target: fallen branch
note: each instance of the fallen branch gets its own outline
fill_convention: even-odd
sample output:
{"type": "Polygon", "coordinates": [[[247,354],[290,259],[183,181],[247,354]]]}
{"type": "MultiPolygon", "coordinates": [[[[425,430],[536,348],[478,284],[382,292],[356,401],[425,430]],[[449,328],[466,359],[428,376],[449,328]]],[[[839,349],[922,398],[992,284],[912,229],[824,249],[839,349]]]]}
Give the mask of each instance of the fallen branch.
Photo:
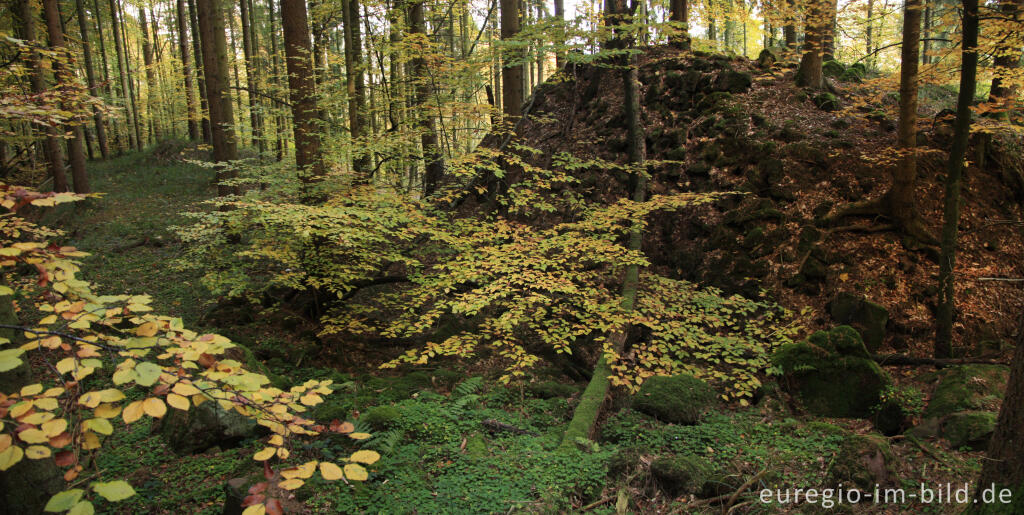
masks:
{"type": "Polygon", "coordinates": [[[612,501],[616,499],[616,497],[610,497],[606,497],[585,506],[580,509],[581,512],[585,512],[593,509],[600,506],[612,501]]]}
{"type": "Polygon", "coordinates": [[[987,282],[995,281],[996,282],[1006,282],[1017,283],[1024,282],[1024,278],[1014,278],[992,277],[981,277],[974,280],[982,282],[988,281],[987,282]]]}
{"type": "Polygon", "coordinates": [[[893,366],[930,366],[943,367],[952,365],[971,364],[1006,365],[1010,363],[998,360],[979,358],[936,358],[916,357],[893,354],[888,354],[884,355],[872,355],[871,359],[875,361],[880,365],[893,366]]]}

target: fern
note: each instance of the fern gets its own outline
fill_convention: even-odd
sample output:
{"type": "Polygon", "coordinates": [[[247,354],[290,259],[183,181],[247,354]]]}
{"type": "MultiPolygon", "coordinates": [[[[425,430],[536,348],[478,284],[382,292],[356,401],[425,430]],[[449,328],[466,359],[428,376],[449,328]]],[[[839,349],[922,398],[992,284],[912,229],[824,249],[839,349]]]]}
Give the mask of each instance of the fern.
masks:
{"type": "Polygon", "coordinates": [[[405,436],[405,431],[400,429],[397,429],[384,432],[376,433],[372,439],[366,443],[366,447],[375,450],[384,454],[392,454],[398,445],[405,436]]]}
{"type": "Polygon", "coordinates": [[[454,388],[453,393],[456,397],[464,397],[468,395],[474,394],[481,390],[483,386],[483,378],[479,376],[474,376],[463,381],[454,388]]]}
{"type": "Polygon", "coordinates": [[[463,396],[462,396],[455,401],[454,406],[460,409],[464,409],[470,404],[476,402],[480,399],[480,396],[475,394],[468,394],[463,396]]]}

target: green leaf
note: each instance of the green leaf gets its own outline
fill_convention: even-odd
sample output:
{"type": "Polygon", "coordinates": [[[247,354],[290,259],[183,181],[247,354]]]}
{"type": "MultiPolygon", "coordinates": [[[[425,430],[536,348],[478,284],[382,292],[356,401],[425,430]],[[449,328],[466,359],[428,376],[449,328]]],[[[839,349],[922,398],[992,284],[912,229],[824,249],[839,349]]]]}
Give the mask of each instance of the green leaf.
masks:
{"type": "Polygon", "coordinates": [[[56,494],[49,500],[44,508],[46,512],[58,513],[67,511],[76,505],[81,499],[84,493],[84,489],[71,489],[56,494]]]}
{"type": "Polygon", "coordinates": [[[160,366],[150,362],[141,362],[134,368],[137,375],[136,379],[136,383],[142,386],[152,386],[159,377],[162,372],[162,368],[160,366]]]}
{"type": "Polygon", "coordinates": [[[95,418],[84,421],[84,426],[97,433],[105,435],[109,435],[113,433],[113,427],[109,420],[102,418],[95,418]]]}
{"type": "Polygon", "coordinates": [[[118,480],[106,483],[95,482],[91,484],[94,491],[108,501],[115,502],[126,499],[135,495],[136,493],[130,484],[122,480],[118,480]]]}
{"type": "Polygon", "coordinates": [[[9,371],[19,366],[24,362],[18,357],[25,352],[23,349],[9,349],[0,351],[0,372],[4,372],[9,371]]]}
{"type": "Polygon", "coordinates": [[[73,507],[69,510],[67,515],[92,515],[95,513],[95,509],[93,505],[90,501],[84,500],[79,502],[73,507]]]}

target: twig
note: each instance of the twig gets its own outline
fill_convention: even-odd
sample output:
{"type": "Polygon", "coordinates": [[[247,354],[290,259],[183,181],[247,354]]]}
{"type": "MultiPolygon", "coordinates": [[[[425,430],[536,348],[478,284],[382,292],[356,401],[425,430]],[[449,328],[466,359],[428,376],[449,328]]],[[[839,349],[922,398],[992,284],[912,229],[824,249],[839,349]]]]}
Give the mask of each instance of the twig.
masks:
{"type": "Polygon", "coordinates": [[[981,282],[1004,282],[1017,283],[1024,282],[1024,278],[1015,278],[993,277],[981,277],[974,280],[981,282]]]}
{"type": "Polygon", "coordinates": [[[729,509],[735,502],[739,496],[768,472],[768,469],[764,469],[749,479],[735,491],[724,506],[723,511],[724,514],[728,514],[731,510],[729,509]]]}
{"type": "Polygon", "coordinates": [[[617,497],[606,497],[585,506],[580,509],[581,512],[585,512],[600,506],[609,502],[615,499],[617,497]]]}
{"type": "Polygon", "coordinates": [[[889,354],[885,355],[872,355],[871,359],[880,365],[895,366],[928,366],[926,365],[941,367],[952,365],[971,364],[1004,365],[1009,365],[1006,362],[997,360],[978,358],[937,358],[917,357],[894,354],[889,354]]]}

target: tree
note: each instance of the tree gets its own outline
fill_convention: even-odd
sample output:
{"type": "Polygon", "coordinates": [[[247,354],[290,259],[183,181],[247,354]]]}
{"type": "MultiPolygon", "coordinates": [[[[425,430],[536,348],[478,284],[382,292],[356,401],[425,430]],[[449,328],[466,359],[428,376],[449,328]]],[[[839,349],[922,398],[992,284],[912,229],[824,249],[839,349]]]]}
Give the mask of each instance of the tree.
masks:
{"type": "Polygon", "coordinates": [[[353,168],[356,175],[355,182],[362,183],[370,181],[372,171],[370,155],[366,152],[363,142],[367,135],[366,92],[362,51],[362,42],[359,24],[359,0],[342,0],[345,47],[346,82],[348,97],[349,124],[350,134],[353,144],[353,168]]]}
{"type": "Polygon", "coordinates": [[[682,49],[686,50],[690,50],[690,38],[688,32],[688,7],[687,0],[670,0],[670,20],[679,24],[679,33],[670,38],[670,43],[682,49]]]}
{"type": "MultiPolygon", "coordinates": [[[[82,49],[84,60],[84,65],[90,94],[94,95],[98,95],[95,73],[95,69],[93,63],[89,34],[88,22],[83,0],[75,0],[76,12],[78,20],[80,34],[82,41],[82,49]]],[[[106,133],[105,125],[102,113],[98,107],[94,107],[93,112],[97,141],[102,158],[106,160],[109,156],[109,146],[106,133]]]]}
{"type": "Polygon", "coordinates": [[[995,73],[991,83],[989,102],[999,104],[1003,110],[1007,110],[1012,108],[1011,104],[1016,96],[1017,88],[1013,79],[1020,79],[1014,76],[1020,64],[1021,56],[1021,43],[1022,27],[1024,23],[1021,19],[1020,0],[1000,0],[1000,14],[1004,18],[999,25],[999,32],[997,36],[1003,40],[1002,44],[997,45],[996,52],[993,62],[995,73]]]}
{"type": "MultiPolygon", "coordinates": [[[[43,152],[45,156],[50,176],[53,181],[53,190],[57,192],[69,191],[64,166],[64,154],[59,141],[55,127],[47,127],[46,136],[43,142],[43,152]]],[[[23,25],[23,38],[30,45],[37,45],[37,13],[34,0],[22,0],[20,12],[23,25]]],[[[38,95],[43,94],[46,90],[42,65],[42,59],[38,51],[32,50],[28,57],[31,71],[30,80],[33,93],[38,95]]]]}
{"type": "Polygon", "coordinates": [[[285,61],[288,74],[288,88],[292,112],[296,159],[300,179],[304,182],[320,181],[325,173],[320,149],[319,111],[317,107],[315,87],[310,52],[310,37],[305,0],[281,0],[280,8],[284,38],[285,61]]]}
{"type": "Polygon", "coordinates": [[[196,111],[196,102],[192,79],[192,71],[188,32],[188,13],[185,6],[185,0],[176,0],[176,7],[179,55],[181,60],[183,83],[186,96],[187,123],[189,139],[193,141],[199,141],[201,137],[199,126],[199,115],[196,111]]]}
{"type": "Polygon", "coordinates": [[[936,335],[934,353],[936,358],[950,357],[952,353],[952,333],[955,302],[954,274],[960,207],[961,180],[971,125],[971,105],[975,91],[978,57],[978,35],[979,29],[978,0],[963,0],[962,47],[962,61],[953,140],[947,164],[940,257],[939,292],[936,335]]]}
{"type": "Polygon", "coordinates": [[[209,112],[203,67],[203,48],[199,28],[197,12],[195,5],[195,0],[188,0],[188,6],[192,36],[193,53],[197,79],[197,84],[200,95],[200,123],[204,142],[208,144],[212,145],[212,130],[210,125],[209,112]]]}
{"type": "Polygon", "coordinates": [[[501,40],[507,44],[502,54],[503,61],[502,68],[502,99],[504,114],[514,121],[522,114],[522,106],[525,99],[523,82],[524,78],[523,62],[521,46],[515,40],[521,29],[519,0],[500,0],[501,16],[501,40]]]}
{"type": "MultiPolygon", "coordinates": [[[[73,186],[76,193],[89,193],[90,189],[85,168],[84,137],[82,125],[76,122],[71,125],[72,136],[68,142],[68,156],[72,174],[73,186]]],[[[67,46],[64,38],[62,22],[57,0],[44,0],[43,5],[51,46],[66,52],[67,46]]],[[[75,88],[75,80],[70,61],[64,62],[60,59],[55,59],[52,63],[58,89],[69,90],[75,88]]]]}
{"type": "Polygon", "coordinates": [[[803,49],[803,55],[796,76],[796,82],[798,86],[819,89],[824,86],[824,78],[822,70],[823,62],[823,39],[826,28],[826,3],[830,0],[810,0],[809,9],[805,24],[805,37],[803,49]]]}
{"type": "Polygon", "coordinates": [[[130,91],[130,79],[128,73],[127,57],[122,36],[119,12],[116,0],[108,0],[111,13],[111,24],[113,31],[113,38],[115,45],[115,50],[118,66],[118,72],[120,80],[122,105],[125,110],[125,114],[128,124],[127,137],[129,146],[141,151],[142,145],[137,123],[130,91]],[[136,132],[132,132],[130,127],[136,127],[136,132]]]}
{"type": "MultiPolygon", "coordinates": [[[[223,0],[196,0],[197,14],[202,43],[203,67],[210,120],[214,161],[220,163],[236,160],[238,156],[234,127],[234,119],[229,90],[227,47],[225,31],[223,0]]],[[[222,165],[217,172],[218,194],[222,196],[237,192],[237,188],[222,183],[232,176],[222,165]]]]}
{"type": "Polygon", "coordinates": [[[433,115],[427,105],[432,91],[426,60],[424,56],[430,47],[430,42],[426,39],[423,0],[408,0],[410,26],[408,39],[418,41],[424,51],[418,52],[412,62],[413,72],[416,82],[415,102],[419,109],[422,151],[425,170],[423,182],[425,195],[429,195],[435,192],[444,174],[444,168],[443,157],[438,147],[436,127],[433,115]]]}
{"type": "Polygon", "coordinates": [[[987,449],[987,459],[983,461],[982,469],[975,495],[974,511],[985,513],[1019,513],[1024,503],[1024,322],[1019,327],[1015,353],[1004,397],[995,428],[987,449]],[[997,497],[1005,487],[1012,493],[1012,504],[1008,506],[1002,505],[1002,500],[996,497],[997,503],[983,497],[986,489],[996,492],[997,497]]]}
{"type": "Polygon", "coordinates": [[[142,33],[142,46],[147,87],[147,112],[150,131],[150,140],[157,142],[162,140],[157,110],[160,103],[157,98],[157,83],[154,69],[153,54],[153,45],[150,39],[149,30],[145,10],[141,6],[139,9],[139,17],[140,29],[142,33]]]}
{"type": "Polygon", "coordinates": [[[257,83],[258,73],[255,62],[255,53],[256,49],[252,21],[251,5],[248,0],[239,0],[241,24],[243,41],[243,48],[249,104],[250,120],[252,131],[252,140],[261,155],[265,150],[265,142],[262,134],[259,114],[260,110],[258,97],[260,93],[257,83]]]}

